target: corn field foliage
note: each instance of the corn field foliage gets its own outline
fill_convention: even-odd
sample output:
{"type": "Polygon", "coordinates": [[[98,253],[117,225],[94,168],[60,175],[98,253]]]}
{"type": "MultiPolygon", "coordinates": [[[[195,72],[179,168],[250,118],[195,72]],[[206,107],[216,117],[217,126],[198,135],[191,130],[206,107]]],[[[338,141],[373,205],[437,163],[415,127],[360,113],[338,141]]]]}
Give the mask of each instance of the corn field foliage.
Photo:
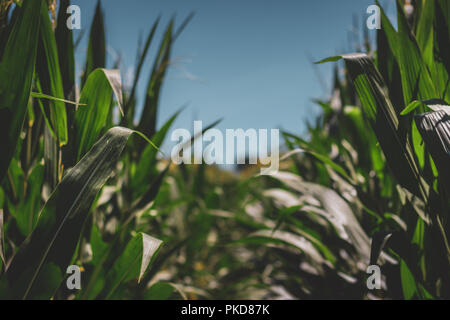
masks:
{"type": "Polygon", "coordinates": [[[110,69],[106,65],[104,16],[99,1],[90,29],[83,76],[76,80],[74,55],[78,42],[66,26],[66,9],[70,1],[25,0],[17,1],[0,0],[0,183],[0,298],[11,299],[450,299],[450,25],[450,2],[443,0],[415,0],[413,13],[406,14],[401,1],[397,2],[397,26],[381,10],[381,29],[376,31],[376,41],[365,41],[352,52],[320,61],[335,64],[332,98],[315,101],[324,111],[309,127],[305,137],[282,131],[285,151],[279,172],[268,176],[258,175],[258,166],[248,166],[235,174],[210,165],[173,165],[159,150],[181,110],[157,127],[159,97],[173,53],[172,46],[192,17],[162,25],[158,20],[150,25],[145,43],[138,48],[135,79],[130,89],[123,89],[117,60],[110,69]],[[81,290],[69,290],[66,285],[68,265],[78,265],[81,270],[81,290]],[[368,265],[381,267],[381,288],[370,290],[366,285],[368,265]],[[137,83],[144,78],[149,79],[142,105],[136,105],[137,83]],[[145,59],[153,59],[151,71],[143,69],[145,59]],[[147,53],[154,45],[158,49],[152,58],[147,53]],[[153,41],[155,34],[162,34],[160,44],[153,41]]]}

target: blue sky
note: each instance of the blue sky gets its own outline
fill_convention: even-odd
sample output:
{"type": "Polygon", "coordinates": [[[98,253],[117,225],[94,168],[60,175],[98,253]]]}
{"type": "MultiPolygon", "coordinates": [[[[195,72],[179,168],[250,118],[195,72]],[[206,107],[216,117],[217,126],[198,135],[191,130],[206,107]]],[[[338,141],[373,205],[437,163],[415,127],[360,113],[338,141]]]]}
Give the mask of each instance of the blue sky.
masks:
{"type": "MultiPolygon", "coordinates": [[[[327,97],[331,83],[332,63],[313,67],[310,59],[317,60],[333,55],[347,52],[354,16],[361,27],[367,17],[366,9],[374,0],[225,0],[101,0],[105,16],[106,32],[108,48],[108,68],[112,65],[115,55],[122,54],[122,79],[126,84],[134,70],[137,44],[140,32],[145,38],[157,16],[162,15],[159,31],[142,72],[138,92],[138,104],[142,104],[156,48],[168,20],[175,14],[178,25],[191,11],[195,12],[195,17],[177,40],[173,52],[174,63],[170,69],[162,93],[158,122],[159,126],[182,106],[188,103],[187,107],[174,125],[175,128],[192,128],[192,120],[202,120],[205,125],[223,116],[219,129],[232,128],[281,128],[300,134],[305,133],[305,121],[312,120],[320,111],[310,99],[327,97]],[[321,74],[323,84],[319,79],[317,72],[321,74]]],[[[82,25],[85,33],[76,53],[78,75],[84,63],[89,28],[97,0],[73,0],[81,9],[82,25]]],[[[394,1],[384,0],[389,7],[393,7],[394,1]]],[[[375,36],[374,31],[369,31],[370,36],[375,36]]],[[[75,39],[80,34],[76,30],[75,39]]]]}

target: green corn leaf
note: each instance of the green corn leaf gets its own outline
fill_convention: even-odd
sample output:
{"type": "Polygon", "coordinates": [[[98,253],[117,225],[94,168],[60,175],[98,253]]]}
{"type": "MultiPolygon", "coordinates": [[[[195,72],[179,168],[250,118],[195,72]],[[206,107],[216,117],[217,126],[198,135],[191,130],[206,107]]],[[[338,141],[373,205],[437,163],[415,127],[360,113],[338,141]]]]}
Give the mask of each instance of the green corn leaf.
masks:
{"type": "Polygon", "coordinates": [[[417,288],[416,283],[414,277],[404,260],[400,260],[400,271],[401,281],[404,298],[404,299],[409,300],[413,298],[417,292],[417,288]]]}
{"type": "Polygon", "coordinates": [[[137,86],[145,59],[153,39],[155,32],[159,23],[160,18],[158,17],[154,23],[146,40],[143,51],[140,55],[137,66],[136,73],[133,83],[129,98],[128,99],[124,106],[124,112],[129,120],[130,124],[133,121],[135,108],[134,107],[134,102],[132,106],[132,104],[135,94],[137,86]]]}
{"type": "Polygon", "coordinates": [[[370,245],[369,238],[356,218],[351,208],[342,197],[333,190],[318,184],[303,181],[299,176],[284,171],[280,171],[269,176],[280,181],[288,187],[303,194],[312,196],[319,201],[323,209],[315,212],[328,220],[333,226],[340,238],[353,244],[359,255],[366,263],[369,259],[370,245]]]}
{"type": "MultiPolygon", "coordinates": [[[[37,99],[38,101],[37,100],[42,115],[45,121],[45,123],[47,127],[50,131],[52,135],[55,139],[56,140],[57,138],[54,132],[53,127],[50,121],[50,119],[48,113],[49,110],[45,108],[43,99],[37,99]]],[[[43,95],[41,86],[40,85],[39,78],[35,79],[35,83],[36,89],[40,92],[35,93],[31,92],[30,97],[34,94],[41,95],[43,95]]]]}
{"type": "MultiPolygon", "coordinates": [[[[131,187],[133,191],[134,198],[138,197],[144,190],[143,186],[146,186],[148,181],[151,181],[151,177],[155,175],[157,155],[157,150],[153,147],[149,145],[144,150],[137,164],[136,173],[131,181],[131,187]]],[[[158,130],[152,138],[152,140],[157,147],[161,147],[162,144],[166,136],[168,131],[178,116],[181,110],[179,110],[158,130]]]]}
{"type": "Polygon", "coordinates": [[[157,282],[151,286],[145,294],[144,297],[145,300],[166,300],[170,298],[170,297],[176,289],[171,283],[167,282],[157,282]]]}
{"type": "Polygon", "coordinates": [[[435,163],[439,173],[439,179],[447,190],[448,194],[450,194],[450,168],[449,164],[450,158],[450,107],[447,106],[449,111],[440,110],[415,116],[415,120],[418,129],[435,163]]]}
{"type": "Polygon", "coordinates": [[[409,104],[400,114],[401,115],[406,115],[412,112],[421,106],[422,106],[422,102],[420,101],[415,100],[409,104]]]}
{"type": "MultiPolygon", "coordinates": [[[[359,158],[363,158],[362,157],[369,146],[369,154],[371,162],[370,168],[373,168],[382,179],[385,165],[380,149],[377,145],[376,137],[373,132],[367,129],[367,123],[363,117],[362,110],[357,107],[344,107],[344,114],[351,120],[351,124],[355,127],[356,132],[349,132],[347,136],[355,139],[362,140],[357,143],[353,144],[357,146],[358,156],[359,158]]],[[[346,128],[350,128],[349,124],[346,128]]],[[[360,161],[362,165],[362,163],[361,159],[360,161]]]]}
{"type": "Polygon", "coordinates": [[[420,293],[422,298],[428,300],[435,300],[436,298],[429,292],[420,284],[418,284],[418,290],[420,293]]]}
{"type": "Polygon", "coordinates": [[[45,184],[46,182],[52,191],[55,188],[59,181],[60,174],[59,157],[57,142],[54,136],[54,134],[51,130],[50,126],[45,126],[44,131],[44,153],[45,175],[45,184]]]}
{"type": "Polygon", "coordinates": [[[404,106],[404,102],[400,71],[394,52],[397,49],[396,44],[396,40],[397,34],[390,22],[385,20],[384,12],[382,12],[382,20],[381,18],[382,27],[377,30],[377,44],[376,61],[378,69],[389,89],[389,95],[393,105],[397,113],[401,112],[400,108],[404,106]]]}
{"type": "Polygon", "coordinates": [[[24,185],[22,182],[24,179],[25,175],[22,168],[21,168],[19,160],[17,158],[13,158],[10,165],[8,172],[8,183],[4,185],[6,194],[10,196],[5,198],[5,204],[7,204],[9,208],[15,205],[22,198],[24,191],[24,185]]]}
{"type": "MultiPolygon", "coordinates": [[[[145,101],[141,117],[138,126],[138,130],[147,136],[152,137],[156,131],[157,114],[160,94],[163,82],[169,66],[170,64],[171,52],[173,43],[192,18],[194,14],[190,14],[183,22],[179,28],[173,33],[174,19],[171,19],[166,29],[155,60],[153,64],[151,75],[147,85],[145,101]]],[[[143,146],[139,145],[142,151],[143,146]]]]}
{"type": "MultiPolygon", "coordinates": [[[[71,14],[66,11],[70,4],[70,0],[61,0],[59,4],[59,9],[57,19],[57,25],[55,31],[55,35],[57,46],[58,54],[63,86],[64,95],[67,99],[74,100],[76,99],[75,68],[75,60],[74,53],[75,49],[73,39],[73,34],[71,29],[67,27],[67,18],[68,20],[71,14]]],[[[75,110],[74,108],[66,108],[69,136],[72,136],[72,132],[75,110]]]]}
{"type": "Polygon", "coordinates": [[[315,64],[322,64],[328,62],[334,62],[338,61],[343,57],[339,55],[336,56],[333,56],[323,59],[319,61],[315,62],[315,64]]]}
{"type": "Polygon", "coordinates": [[[157,110],[160,92],[165,75],[169,66],[170,60],[169,62],[172,43],[172,38],[173,20],[171,20],[166,30],[158,51],[156,59],[153,65],[152,72],[147,87],[145,103],[140,121],[138,126],[138,130],[148,136],[153,136],[156,128],[157,110]]]}
{"type": "Polygon", "coordinates": [[[76,155],[75,159],[78,161],[91,147],[97,139],[105,125],[111,105],[112,93],[114,93],[121,109],[122,102],[122,93],[120,73],[118,70],[97,69],[91,73],[86,82],[81,93],[80,104],[85,104],[88,106],[78,108],[75,115],[74,128],[75,137],[74,142],[76,155]]]}
{"type": "Polygon", "coordinates": [[[76,102],[54,97],[52,96],[41,93],[35,92],[31,92],[31,97],[41,99],[46,99],[65,103],[70,104],[77,106],[82,106],[87,104],[76,103],[78,102],[76,102]]]}
{"type": "Polygon", "coordinates": [[[303,237],[293,233],[285,231],[260,230],[249,235],[248,240],[255,240],[260,241],[263,243],[279,243],[279,242],[288,244],[299,249],[306,255],[316,264],[319,266],[326,261],[325,260],[318,250],[314,247],[310,241],[303,237]]]}
{"type": "Polygon", "coordinates": [[[371,245],[370,260],[369,265],[376,265],[384,247],[389,239],[392,235],[393,234],[392,232],[384,231],[377,231],[373,236],[371,241],[371,245]]]}
{"type": "Polygon", "coordinates": [[[50,299],[62,280],[66,269],[71,260],[79,238],[83,224],[87,217],[91,206],[98,192],[110,175],[118,162],[120,155],[133,131],[122,127],[114,127],[108,131],[76,165],[68,171],[45,205],[40,214],[36,228],[19,249],[6,274],[0,281],[0,287],[7,287],[6,292],[0,292],[2,296],[25,299],[37,298],[42,299],[50,299]]]}
{"type": "MultiPolygon", "coordinates": [[[[3,209],[0,209],[0,259],[1,261],[0,262],[4,264],[6,264],[5,256],[4,251],[4,234],[3,230],[4,226],[4,218],[3,209]]],[[[0,207],[3,208],[4,197],[4,193],[2,189],[0,189],[0,207]]],[[[0,267],[0,271],[2,270],[0,267]]]]}
{"type": "Polygon", "coordinates": [[[37,12],[40,12],[41,6],[44,2],[40,0],[34,1],[26,1],[21,8],[16,8],[18,15],[15,20],[4,50],[0,66],[0,143],[4,148],[4,152],[0,160],[0,182],[6,174],[11,160],[14,154],[26,114],[28,101],[30,93],[36,58],[38,39],[38,34],[41,17],[37,12]]]}
{"type": "Polygon", "coordinates": [[[33,106],[33,102],[32,99],[29,99],[27,110],[28,114],[27,113],[28,119],[28,123],[29,127],[32,127],[34,123],[35,119],[35,114],[33,106]]]}
{"type": "Polygon", "coordinates": [[[93,19],[90,30],[88,48],[86,59],[86,63],[84,73],[82,77],[82,87],[85,84],[91,72],[98,68],[105,68],[106,64],[106,44],[105,35],[104,18],[100,2],[100,0],[98,0],[95,13],[93,19]]]}
{"type": "Polygon", "coordinates": [[[392,25],[382,9],[381,10],[381,16],[382,28],[386,28],[386,34],[389,44],[399,66],[404,100],[404,105],[408,105],[412,101],[416,99],[424,100],[433,98],[439,94],[436,91],[429,72],[418,45],[416,39],[409,29],[404,12],[399,2],[397,0],[397,9],[398,33],[393,32],[392,25]]]}
{"type": "Polygon", "coordinates": [[[283,132],[284,135],[291,138],[295,139],[296,143],[302,148],[305,153],[309,154],[326,165],[329,165],[331,168],[337,172],[348,181],[351,183],[355,183],[355,182],[347,173],[343,167],[334,162],[326,155],[315,152],[309,143],[300,138],[286,132],[283,132]]]}
{"type": "Polygon", "coordinates": [[[108,248],[108,244],[103,241],[102,238],[101,234],[96,224],[93,224],[91,230],[90,239],[90,243],[92,250],[92,262],[95,267],[98,263],[101,263],[102,258],[107,252],[108,248]]]}
{"type": "Polygon", "coordinates": [[[433,49],[434,47],[434,30],[433,26],[434,14],[435,1],[423,1],[423,6],[420,15],[419,20],[417,25],[416,34],[417,43],[422,53],[424,59],[429,67],[433,65],[434,59],[433,55],[434,55],[433,49]]]}
{"type": "Polygon", "coordinates": [[[27,184],[26,193],[21,201],[15,206],[10,206],[11,213],[14,217],[18,228],[24,236],[28,236],[34,228],[38,219],[38,213],[41,207],[41,189],[44,177],[44,168],[41,164],[37,164],[32,170],[27,180],[27,184]]]}
{"type": "Polygon", "coordinates": [[[74,100],[75,94],[75,68],[74,47],[72,30],[68,28],[66,23],[68,18],[70,17],[70,13],[65,12],[70,5],[70,0],[60,0],[59,9],[57,20],[57,26],[55,30],[55,36],[57,45],[59,61],[64,91],[64,96],[74,100]]]}
{"type": "MultiPolygon", "coordinates": [[[[37,72],[42,91],[57,98],[64,99],[64,92],[59,63],[58,53],[57,49],[56,42],[46,4],[44,2],[41,7],[40,41],[38,47],[38,53],[36,65],[37,72]]],[[[50,120],[52,124],[53,130],[58,140],[59,146],[65,145],[68,141],[67,120],[65,105],[62,101],[52,100],[49,103],[50,120]]]]}
{"type": "Polygon", "coordinates": [[[164,177],[169,170],[170,164],[165,167],[165,169],[161,171],[158,175],[153,181],[147,188],[143,194],[133,202],[132,206],[127,211],[124,215],[126,218],[125,222],[121,225],[123,229],[135,215],[137,211],[142,209],[152,201],[155,199],[161,186],[164,177]]]}
{"type": "Polygon", "coordinates": [[[399,127],[399,120],[392,104],[388,97],[388,91],[380,74],[369,57],[364,54],[351,54],[342,56],[344,59],[351,78],[360,99],[364,113],[376,135],[387,161],[387,163],[397,181],[410,191],[419,196],[423,199],[427,198],[429,187],[420,175],[418,167],[415,161],[413,151],[411,145],[399,127]]]}
{"type": "Polygon", "coordinates": [[[162,241],[143,233],[139,233],[131,239],[123,252],[106,275],[105,286],[100,296],[107,299],[111,297],[119,286],[133,279],[141,280],[148,268],[153,258],[162,244],[162,241]]]}
{"type": "MultiPolygon", "coordinates": [[[[435,12],[435,16],[434,20],[436,25],[435,29],[436,35],[435,51],[439,58],[442,62],[447,72],[447,75],[450,75],[450,47],[448,44],[450,37],[450,3],[445,0],[437,0],[435,6],[436,4],[435,12]]],[[[449,99],[448,95],[446,99],[449,99]]]]}

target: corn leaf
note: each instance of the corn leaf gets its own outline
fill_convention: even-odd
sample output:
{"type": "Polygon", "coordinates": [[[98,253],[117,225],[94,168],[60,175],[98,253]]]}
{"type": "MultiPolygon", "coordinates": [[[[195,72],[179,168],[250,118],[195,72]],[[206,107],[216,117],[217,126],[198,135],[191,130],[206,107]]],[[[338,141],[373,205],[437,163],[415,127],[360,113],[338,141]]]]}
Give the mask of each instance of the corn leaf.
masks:
{"type": "Polygon", "coordinates": [[[59,61],[64,91],[64,96],[71,99],[75,99],[75,67],[74,48],[72,30],[66,26],[66,21],[71,15],[65,11],[70,5],[70,0],[61,0],[60,2],[57,22],[57,26],[55,30],[55,36],[57,45],[59,61]]]}
{"type": "MultiPolygon", "coordinates": [[[[6,263],[4,252],[4,234],[3,230],[4,218],[3,209],[0,209],[0,259],[4,266],[6,263]]],[[[3,191],[0,191],[1,195],[0,195],[2,199],[1,200],[1,205],[3,208],[3,198],[4,196],[3,191]]]]}
{"type": "Polygon", "coordinates": [[[424,199],[427,198],[429,187],[420,175],[418,167],[415,161],[414,154],[411,145],[399,127],[399,120],[393,106],[388,97],[388,91],[381,76],[368,56],[361,54],[352,54],[343,56],[356,90],[360,98],[364,113],[372,127],[376,135],[387,161],[387,163],[397,181],[410,191],[424,199]]]}
{"type": "Polygon", "coordinates": [[[417,292],[417,288],[415,280],[413,275],[404,260],[400,260],[400,271],[401,281],[404,298],[405,300],[409,300],[413,298],[417,292]]]}
{"type": "Polygon", "coordinates": [[[122,104],[122,93],[120,73],[118,70],[98,69],[91,73],[86,82],[81,93],[80,104],[86,104],[87,106],[77,109],[74,122],[75,128],[75,136],[74,138],[76,157],[77,162],[90,149],[98,137],[105,125],[111,105],[113,91],[119,104],[120,108],[122,104]]]}
{"type": "MultiPolygon", "coordinates": [[[[48,93],[52,96],[60,99],[64,99],[64,92],[59,63],[58,53],[57,49],[56,42],[46,4],[44,2],[41,7],[40,41],[38,47],[38,53],[36,67],[42,91],[48,93]]],[[[49,106],[50,120],[52,124],[53,130],[57,138],[59,146],[65,145],[68,141],[67,120],[65,105],[62,101],[56,100],[47,101],[49,106]]]]}
{"type": "Polygon", "coordinates": [[[335,229],[340,238],[353,244],[359,255],[366,263],[369,259],[370,245],[369,238],[359,223],[349,205],[333,190],[318,184],[303,181],[299,176],[284,171],[280,171],[269,176],[273,178],[277,179],[290,188],[303,194],[314,197],[320,204],[323,209],[315,211],[328,221],[335,229]]]}
{"type": "MultiPolygon", "coordinates": [[[[436,35],[435,51],[439,58],[442,62],[447,72],[447,75],[450,75],[450,47],[448,44],[450,37],[450,5],[448,1],[444,0],[438,0],[436,3],[435,16],[434,20],[436,25],[435,29],[436,35]]],[[[448,95],[446,99],[449,99],[448,95]]]]}
{"type": "Polygon", "coordinates": [[[105,68],[106,64],[106,44],[105,35],[104,18],[101,6],[100,0],[98,0],[95,13],[93,19],[90,30],[88,48],[86,59],[86,63],[84,73],[82,77],[82,87],[85,84],[91,72],[98,68],[105,68]]]}
{"type": "Polygon", "coordinates": [[[257,240],[258,239],[264,243],[274,243],[280,242],[288,244],[299,249],[306,255],[315,263],[318,265],[320,265],[326,261],[324,259],[317,249],[313,246],[311,242],[305,238],[299,235],[290,232],[284,231],[261,230],[250,234],[248,238],[249,240],[253,239],[257,240]]]}
{"type": "Polygon", "coordinates": [[[384,247],[389,239],[392,235],[392,232],[384,231],[377,231],[373,236],[371,242],[370,262],[368,263],[371,265],[376,265],[384,247]]]}
{"type": "Polygon", "coordinates": [[[151,44],[156,30],[159,23],[160,18],[158,17],[154,23],[147,38],[142,52],[140,55],[132,87],[129,97],[126,102],[124,106],[124,112],[130,124],[133,121],[135,108],[134,107],[134,103],[132,104],[133,99],[134,99],[137,86],[145,59],[151,44]]]}
{"type": "Polygon", "coordinates": [[[4,148],[3,154],[0,160],[0,182],[6,174],[10,162],[13,157],[26,114],[28,101],[30,93],[36,58],[38,39],[38,34],[41,17],[37,12],[40,12],[41,6],[44,2],[40,0],[34,1],[26,1],[21,8],[16,8],[18,15],[15,21],[5,47],[0,66],[0,143],[4,148]]]}
{"type": "Polygon", "coordinates": [[[65,99],[58,98],[48,95],[41,93],[35,92],[31,92],[31,97],[41,99],[46,99],[61,102],[78,106],[79,105],[87,105],[85,104],[81,104],[74,101],[65,100],[65,99]]]}
{"type": "MultiPolygon", "coordinates": [[[[431,99],[438,96],[433,83],[431,77],[416,40],[409,28],[404,12],[399,2],[397,0],[397,9],[398,33],[388,32],[386,33],[390,45],[399,66],[403,91],[404,105],[408,105],[411,101],[420,99],[423,100],[431,99]]],[[[381,15],[382,27],[389,26],[388,28],[393,29],[383,10],[381,10],[381,15]]]]}
{"type": "Polygon", "coordinates": [[[143,233],[139,233],[130,240],[121,256],[117,259],[113,266],[106,275],[105,286],[100,296],[106,299],[110,298],[118,287],[122,284],[134,279],[141,280],[148,268],[152,259],[159,249],[162,244],[162,241],[143,233]]]}
{"type": "Polygon", "coordinates": [[[44,167],[40,164],[36,164],[36,166],[32,169],[27,181],[26,193],[17,206],[9,206],[12,215],[15,217],[17,225],[20,231],[24,236],[28,236],[34,228],[38,219],[37,213],[39,212],[41,205],[41,189],[44,177],[44,167]]]}
{"type": "Polygon", "coordinates": [[[156,59],[153,65],[152,72],[147,87],[145,103],[140,121],[138,126],[138,130],[151,138],[155,134],[157,115],[157,108],[163,80],[168,69],[172,43],[172,38],[173,20],[171,20],[166,30],[158,51],[156,59]]]}
{"type": "MultiPolygon", "coordinates": [[[[131,181],[131,187],[135,198],[141,195],[144,190],[143,186],[147,185],[148,181],[151,181],[153,176],[155,176],[157,156],[157,150],[150,145],[145,148],[137,164],[136,171],[137,173],[131,181]]],[[[166,123],[158,130],[152,138],[152,140],[157,147],[161,147],[162,144],[166,136],[168,131],[178,116],[181,110],[175,113],[172,117],[168,119],[166,123]]]]}
{"type": "Polygon", "coordinates": [[[170,297],[176,289],[171,283],[167,282],[158,282],[154,284],[153,284],[144,295],[145,300],[166,300],[170,298],[170,297]]]}
{"type": "Polygon", "coordinates": [[[36,228],[19,249],[4,277],[0,281],[0,287],[7,288],[1,295],[13,298],[30,299],[36,298],[43,299],[49,299],[58,287],[75,250],[82,227],[91,206],[98,192],[112,172],[129,137],[134,131],[120,127],[116,127],[109,130],[92,148],[75,167],[68,171],[45,205],[40,214],[36,228]],[[50,274],[52,279],[46,279],[50,274]]]}
{"type": "MultiPolygon", "coordinates": [[[[450,113],[443,110],[436,111],[414,116],[419,131],[435,163],[439,173],[439,179],[445,187],[449,195],[450,193],[450,165],[449,167],[450,159],[450,113]]],[[[447,107],[450,112],[450,108],[448,105],[447,107]]]]}

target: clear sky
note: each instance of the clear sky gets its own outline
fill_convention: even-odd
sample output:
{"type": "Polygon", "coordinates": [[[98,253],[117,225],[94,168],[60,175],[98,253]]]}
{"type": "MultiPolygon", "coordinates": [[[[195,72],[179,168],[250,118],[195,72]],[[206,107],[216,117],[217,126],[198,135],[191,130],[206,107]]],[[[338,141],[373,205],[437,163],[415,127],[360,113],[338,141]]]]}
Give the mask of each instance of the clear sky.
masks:
{"type": "MultiPolygon", "coordinates": [[[[315,98],[325,98],[329,93],[333,64],[313,66],[310,60],[317,60],[340,53],[348,53],[349,37],[352,33],[353,19],[357,17],[360,32],[367,16],[366,10],[373,0],[163,0],[101,0],[105,17],[106,33],[108,48],[107,67],[111,67],[117,53],[122,56],[122,78],[125,83],[129,83],[130,76],[134,71],[137,44],[140,32],[145,38],[158,15],[162,16],[160,27],[143,70],[138,90],[138,104],[142,105],[155,51],[168,20],[175,14],[178,25],[191,11],[195,12],[195,17],[177,40],[173,52],[174,63],[170,69],[162,92],[158,122],[159,126],[182,106],[190,103],[173,127],[191,129],[193,120],[202,120],[205,125],[223,116],[219,129],[232,128],[282,128],[300,134],[305,133],[305,121],[314,119],[320,110],[311,100],[315,98]]],[[[84,37],[76,52],[78,75],[84,62],[90,25],[97,0],[72,0],[72,4],[80,5],[84,37]]],[[[394,7],[394,0],[381,1],[383,6],[394,7]]],[[[375,31],[369,31],[370,36],[375,37],[375,31]]]]}

